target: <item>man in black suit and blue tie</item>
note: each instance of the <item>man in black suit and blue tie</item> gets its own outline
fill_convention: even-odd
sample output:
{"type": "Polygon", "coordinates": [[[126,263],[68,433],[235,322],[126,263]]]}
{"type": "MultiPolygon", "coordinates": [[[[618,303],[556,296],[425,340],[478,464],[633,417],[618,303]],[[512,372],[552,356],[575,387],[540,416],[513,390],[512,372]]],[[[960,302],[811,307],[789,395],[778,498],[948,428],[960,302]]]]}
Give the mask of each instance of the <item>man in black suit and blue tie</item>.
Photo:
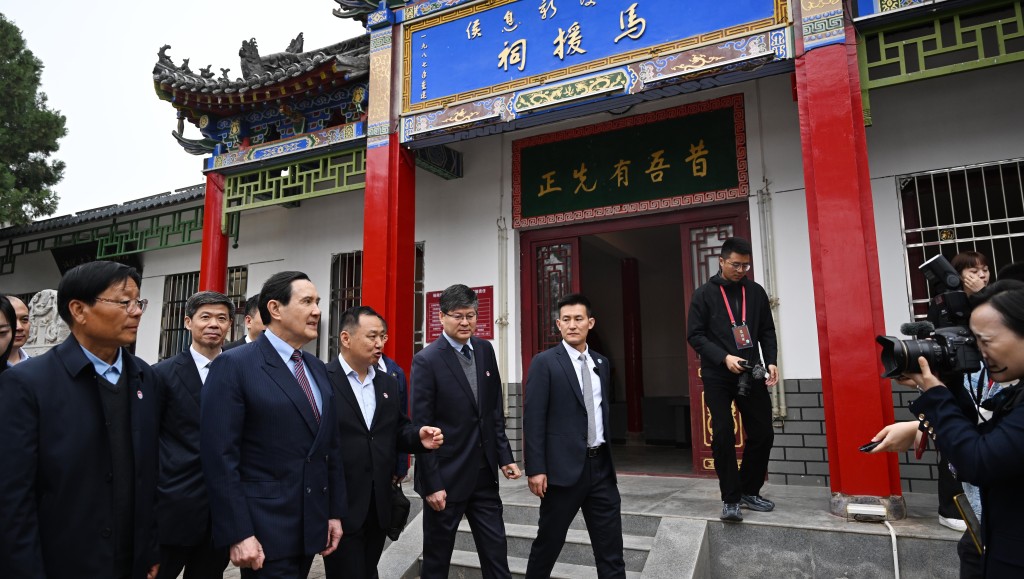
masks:
{"type": "Polygon", "coordinates": [[[582,509],[591,540],[599,578],[625,578],[620,510],[621,502],[608,442],[610,371],[608,359],[587,347],[587,335],[595,323],[589,300],[580,294],[570,294],[559,300],[557,326],[564,341],[533,358],[526,378],[524,410],[525,465],[530,491],[541,499],[537,536],[531,548],[526,577],[540,579],[549,577],[564,543],[568,529],[577,512],[582,509]]]}
{"type": "Polygon", "coordinates": [[[440,298],[440,320],[444,330],[442,336],[414,356],[412,371],[413,423],[434,425],[444,431],[445,445],[432,453],[418,455],[415,470],[415,491],[424,498],[422,579],[446,579],[459,523],[465,514],[471,527],[484,578],[511,578],[507,558],[507,545],[497,478],[498,469],[508,480],[521,477],[505,432],[501,381],[493,348],[488,341],[475,337],[478,301],[474,291],[459,283],[444,290],[440,298]]]}
{"type": "Polygon", "coordinates": [[[158,579],[176,579],[184,568],[186,579],[220,579],[229,560],[227,548],[214,548],[212,541],[209,502],[200,460],[200,408],[201,392],[213,360],[220,354],[232,321],[232,303],[227,296],[219,292],[203,291],[195,294],[186,300],[184,323],[192,338],[189,349],[154,366],[154,370],[162,377],[160,452],[160,471],[157,512],[161,559],[158,579]]]}
{"type": "Polygon", "coordinates": [[[201,411],[201,461],[209,492],[215,546],[229,546],[230,561],[241,569],[242,578],[305,579],[316,552],[326,556],[335,550],[342,534],[341,518],[346,515],[347,501],[332,390],[323,363],[300,348],[317,337],[320,317],[319,298],[314,284],[301,271],[275,273],[261,288],[259,304],[260,315],[268,329],[253,344],[224,352],[215,359],[203,389],[201,411]]]}

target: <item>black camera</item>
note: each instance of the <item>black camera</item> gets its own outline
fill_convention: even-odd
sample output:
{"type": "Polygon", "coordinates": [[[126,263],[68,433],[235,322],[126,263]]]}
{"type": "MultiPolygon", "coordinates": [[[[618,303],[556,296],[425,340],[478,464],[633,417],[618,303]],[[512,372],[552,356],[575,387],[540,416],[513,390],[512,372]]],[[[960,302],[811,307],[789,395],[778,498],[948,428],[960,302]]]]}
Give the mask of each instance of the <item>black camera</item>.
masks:
{"type": "Polygon", "coordinates": [[[904,340],[890,336],[879,336],[875,339],[882,347],[881,359],[885,372],[881,377],[894,378],[902,374],[920,372],[918,357],[925,357],[933,373],[937,374],[941,372],[970,373],[980,368],[982,358],[972,333],[967,326],[971,310],[966,294],[962,290],[961,279],[950,263],[940,254],[920,265],[921,270],[938,292],[929,303],[928,322],[909,323],[901,325],[901,332],[916,339],[904,340]]]}
{"type": "Polygon", "coordinates": [[[752,382],[755,381],[763,380],[767,374],[766,368],[759,362],[753,365],[749,362],[742,359],[739,363],[745,370],[739,375],[738,384],[737,396],[748,396],[751,390],[752,382]]]}
{"type": "Polygon", "coordinates": [[[895,378],[903,374],[921,372],[917,359],[922,356],[927,360],[933,374],[944,372],[970,373],[979,369],[982,359],[972,334],[966,327],[954,327],[936,329],[925,339],[901,340],[891,336],[877,336],[877,342],[882,345],[881,359],[885,372],[882,377],[895,378]]]}

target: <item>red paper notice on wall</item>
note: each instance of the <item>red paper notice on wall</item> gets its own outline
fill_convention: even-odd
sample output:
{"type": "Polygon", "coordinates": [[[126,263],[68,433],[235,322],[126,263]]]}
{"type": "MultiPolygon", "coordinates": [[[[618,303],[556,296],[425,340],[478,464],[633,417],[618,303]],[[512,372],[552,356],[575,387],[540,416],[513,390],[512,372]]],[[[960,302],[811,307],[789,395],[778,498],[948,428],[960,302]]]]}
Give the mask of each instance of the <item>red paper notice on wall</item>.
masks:
{"type": "MultiPolygon", "coordinates": [[[[494,339],[494,310],[493,306],[494,298],[493,286],[485,286],[470,288],[476,292],[479,303],[477,324],[475,334],[478,338],[490,340],[494,339]]],[[[443,329],[440,318],[440,308],[439,301],[442,291],[427,292],[426,299],[426,314],[427,318],[426,341],[431,342],[440,337],[443,329]]]]}

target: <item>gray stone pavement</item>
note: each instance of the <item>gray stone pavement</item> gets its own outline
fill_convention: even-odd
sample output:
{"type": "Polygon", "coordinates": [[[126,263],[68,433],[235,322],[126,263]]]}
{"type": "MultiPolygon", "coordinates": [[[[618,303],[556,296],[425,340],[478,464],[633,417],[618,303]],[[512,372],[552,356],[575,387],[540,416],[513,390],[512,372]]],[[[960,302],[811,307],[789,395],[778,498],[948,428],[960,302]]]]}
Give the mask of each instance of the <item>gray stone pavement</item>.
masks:
{"type": "MultiPolygon", "coordinates": [[[[718,521],[721,508],[717,479],[619,475],[619,483],[623,512],[685,519],[718,521]]],[[[744,510],[745,524],[750,524],[879,535],[888,535],[888,530],[881,524],[852,522],[828,513],[830,490],[826,488],[766,484],[761,494],[775,501],[778,507],[771,514],[744,510]]],[[[905,493],[908,516],[905,520],[891,522],[898,536],[950,541],[950,549],[955,549],[955,542],[961,534],[938,525],[936,496],[931,494],[905,493]]],[[[529,492],[526,482],[523,478],[516,481],[501,480],[502,499],[506,504],[534,506],[539,505],[539,500],[529,492]]],[[[318,555],[315,559],[309,578],[319,579],[324,577],[322,561],[318,555]]],[[[229,567],[223,577],[235,579],[241,577],[237,569],[229,567]]],[[[406,493],[412,495],[411,485],[406,485],[406,493]]],[[[380,579],[395,579],[382,574],[380,579]]],[[[414,519],[412,524],[419,524],[419,519],[414,519]]]]}

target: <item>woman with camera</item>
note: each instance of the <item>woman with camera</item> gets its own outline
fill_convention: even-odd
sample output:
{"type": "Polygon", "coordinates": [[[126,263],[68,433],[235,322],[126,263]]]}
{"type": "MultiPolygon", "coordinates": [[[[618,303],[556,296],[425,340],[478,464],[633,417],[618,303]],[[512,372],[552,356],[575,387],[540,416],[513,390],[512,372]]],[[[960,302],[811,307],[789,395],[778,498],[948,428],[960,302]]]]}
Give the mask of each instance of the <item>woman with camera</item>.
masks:
{"type": "MultiPolygon", "coordinates": [[[[918,359],[920,373],[902,375],[898,383],[916,387],[924,393],[909,406],[918,418],[922,429],[934,438],[941,451],[956,467],[960,478],[980,487],[983,516],[980,537],[985,549],[983,564],[985,577],[1024,577],[1024,531],[1017,522],[1024,520],[1024,501],[1020,500],[1020,484],[1024,477],[1024,390],[1019,384],[1007,387],[981,405],[991,412],[991,417],[979,424],[976,416],[969,416],[951,393],[931,371],[924,357],[918,359]]],[[[1012,281],[996,282],[975,297],[970,326],[983,357],[989,378],[998,383],[1010,383],[1024,377],[1024,283],[1012,281]]]]}

